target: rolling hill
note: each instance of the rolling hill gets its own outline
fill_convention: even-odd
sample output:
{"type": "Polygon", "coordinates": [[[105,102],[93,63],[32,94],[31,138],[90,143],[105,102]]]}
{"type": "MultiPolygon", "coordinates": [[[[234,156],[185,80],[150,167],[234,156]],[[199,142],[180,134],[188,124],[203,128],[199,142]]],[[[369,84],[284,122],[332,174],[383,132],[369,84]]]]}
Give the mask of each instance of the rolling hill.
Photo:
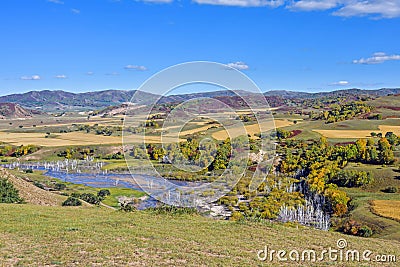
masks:
{"type": "Polygon", "coordinates": [[[6,170],[0,167],[0,178],[7,178],[14,186],[19,192],[20,197],[22,197],[24,201],[30,204],[36,205],[47,206],[60,206],[62,202],[66,199],[66,197],[46,191],[34,185],[30,182],[22,178],[23,174],[18,177],[12,174],[6,170]]]}
{"type": "Polygon", "coordinates": [[[16,119],[28,118],[32,117],[34,114],[33,112],[22,107],[18,104],[12,103],[0,103],[0,119],[9,119],[14,118],[12,119],[18,118],[16,119]]]}
{"type": "MultiPolygon", "coordinates": [[[[118,106],[124,103],[129,102],[141,105],[149,104],[159,99],[158,103],[180,103],[191,99],[200,98],[215,98],[227,103],[233,104],[238,101],[238,97],[234,91],[225,90],[210,92],[162,96],[135,90],[111,90],[97,91],[82,93],[74,93],[57,90],[55,91],[45,90],[43,91],[32,91],[21,94],[13,94],[0,97],[0,103],[11,103],[18,104],[26,108],[44,111],[71,110],[98,110],[113,106],[118,106]]],[[[264,95],[272,107],[284,105],[288,100],[299,99],[309,99],[339,97],[345,97],[351,99],[356,99],[363,96],[376,97],[399,94],[400,88],[388,89],[384,88],[375,90],[350,89],[327,92],[312,93],[278,90],[265,92],[264,95]]],[[[260,96],[251,92],[241,91],[235,91],[248,96],[253,99],[259,98],[260,96]]],[[[233,106],[243,107],[243,105],[234,104],[233,106]]]]}
{"type": "Polygon", "coordinates": [[[45,90],[43,91],[32,91],[25,93],[8,95],[0,97],[0,103],[15,103],[27,108],[45,111],[68,110],[88,110],[99,109],[115,105],[119,105],[125,102],[129,102],[135,94],[135,103],[145,103],[155,95],[143,92],[139,92],[137,95],[135,90],[130,91],[118,90],[110,90],[81,93],[72,93],[59,90],[55,91],[45,90]]]}
{"type": "Polygon", "coordinates": [[[400,92],[400,88],[386,88],[370,90],[360,89],[355,88],[351,89],[336,90],[327,92],[312,93],[280,90],[274,90],[263,93],[267,97],[275,96],[279,97],[297,99],[319,98],[328,97],[337,97],[356,96],[360,97],[361,96],[369,96],[376,97],[392,95],[399,94],[400,92]]]}

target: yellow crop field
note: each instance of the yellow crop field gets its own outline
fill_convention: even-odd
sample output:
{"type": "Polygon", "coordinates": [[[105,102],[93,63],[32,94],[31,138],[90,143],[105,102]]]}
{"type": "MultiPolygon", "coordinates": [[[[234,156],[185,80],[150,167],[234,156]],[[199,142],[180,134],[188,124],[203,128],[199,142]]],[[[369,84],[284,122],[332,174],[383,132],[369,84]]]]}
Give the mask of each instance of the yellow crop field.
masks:
{"type": "Polygon", "coordinates": [[[316,129],[312,130],[328,138],[339,138],[337,139],[344,138],[366,138],[371,137],[371,132],[381,133],[379,132],[381,131],[371,130],[321,130],[316,129]]]}
{"type": "Polygon", "coordinates": [[[324,130],[314,129],[313,131],[317,132],[324,136],[328,138],[336,138],[338,139],[343,138],[367,138],[371,137],[371,132],[386,134],[386,132],[393,132],[398,135],[400,135],[400,126],[383,125],[379,125],[379,131],[373,129],[369,130],[324,130]]]}
{"type": "Polygon", "coordinates": [[[52,147],[57,146],[81,145],[102,144],[121,144],[121,137],[114,137],[98,135],[76,132],[66,133],[62,133],[58,134],[53,137],[49,138],[45,138],[46,134],[42,133],[16,133],[0,132],[0,141],[14,145],[24,145],[31,144],[35,145],[52,147]]]}
{"type": "MultiPolygon", "coordinates": [[[[259,133],[260,133],[260,128],[259,124],[253,124],[251,125],[246,125],[245,127],[247,134],[253,135],[259,133]]],[[[224,140],[229,137],[228,132],[224,129],[225,130],[218,131],[212,134],[213,138],[217,139],[218,140],[224,140]]],[[[278,128],[285,127],[293,125],[293,122],[286,120],[275,120],[275,127],[278,128]]],[[[243,131],[242,127],[236,127],[238,128],[234,128],[230,129],[230,137],[233,138],[238,136],[242,134],[244,132],[243,131]]],[[[261,126],[265,131],[270,130],[273,128],[273,124],[270,122],[266,122],[261,125],[261,126]]]]}
{"type": "MultiPolygon", "coordinates": [[[[122,137],[97,135],[78,132],[62,133],[58,134],[53,137],[49,138],[45,138],[46,134],[42,133],[16,133],[0,132],[0,142],[8,143],[14,145],[27,145],[29,144],[47,147],[82,145],[109,144],[122,144],[122,137]]],[[[131,143],[138,143],[143,142],[143,136],[137,135],[129,135],[124,138],[126,142],[131,143]]],[[[160,136],[146,136],[145,138],[147,143],[160,143],[161,141],[160,136]]],[[[163,142],[171,142],[173,139],[169,137],[163,137],[163,142]]]]}
{"type": "Polygon", "coordinates": [[[372,208],[375,213],[383,217],[393,219],[400,222],[400,211],[398,207],[400,206],[400,201],[396,200],[375,200],[370,204],[372,204],[372,208]]]}
{"type": "Polygon", "coordinates": [[[207,125],[205,126],[199,127],[194,129],[188,130],[184,130],[179,133],[180,136],[183,136],[196,133],[206,131],[210,128],[214,126],[215,125],[207,125]]]}
{"type": "Polygon", "coordinates": [[[396,135],[400,135],[400,126],[384,125],[379,125],[379,129],[385,134],[387,132],[392,132],[396,134],[396,135]]]}
{"type": "MultiPolygon", "coordinates": [[[[148,135],[144,136],[140,135],[127,135],[123,137],[123,139],[125,144],[136,143],[143,143],[143,137],[146,141],[146,143],[161,143],[161,136],[156,136],[148,135]]],[[[162,139],[162,143],[170,143],[177,142],[177,141],[177,139],[170,136],[163,135],[162,139]]],[[[185,141],[185,139],[180,138],[178,141],[185,141]]]]}

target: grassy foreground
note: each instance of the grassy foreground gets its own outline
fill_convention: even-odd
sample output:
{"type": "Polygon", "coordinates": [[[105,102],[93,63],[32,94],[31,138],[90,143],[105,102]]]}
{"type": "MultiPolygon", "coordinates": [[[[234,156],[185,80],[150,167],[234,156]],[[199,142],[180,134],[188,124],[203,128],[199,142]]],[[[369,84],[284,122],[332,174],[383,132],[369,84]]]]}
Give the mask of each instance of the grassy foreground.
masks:
{"type": "MultiPolygon", "coordinates": [[[[366,239],[342,235],[337,233],[319,231],[306,228],[294,228],[278,225],[247,222],[243,223],[213,220],[196,215],[180,215],[158,214],[148,211],[144,212],[126,213],[95,207],[73,208],[48,207],[42,206],[0,204],[0,265],[5,266],[143,266],[273,266],[285,264],[276,262],[262,262],[257,259],[257,252],[268,245],[270,249],[300,250],[309,249],[321,251],[330,247],[336,248],[337,239],[344,238],[348,241],[348,249],[371,250],[375,254],[387,254],[399,256],[400,242],[377,239],[366,239]]],[[[378,263],[354,263],[340,262],[336,264],[328,260],[322,263],[302,262],[298,263],[290,262],[284,265],[299,266],[395,266],[396,262],[389,265],[378,263]]]]}

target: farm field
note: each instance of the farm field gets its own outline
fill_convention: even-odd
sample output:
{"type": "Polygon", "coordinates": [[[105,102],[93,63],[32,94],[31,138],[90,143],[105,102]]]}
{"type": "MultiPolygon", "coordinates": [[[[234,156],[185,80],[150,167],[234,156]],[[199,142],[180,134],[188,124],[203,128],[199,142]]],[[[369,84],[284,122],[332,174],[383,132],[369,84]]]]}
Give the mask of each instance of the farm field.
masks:
{"type": "Polygon", "coordinates": [[[300,139],[304,140],[313,139],[319,139],[322,135],[330,139],[339,142],[343,142],[339,139],[347,139],[344,141],[349,141],[361,138],[367,138],[371,137],[371,132],[380,133],[384,135],[387,132],[393,132],[398,135],[400,134],[400,120],[397,118],[389,118],[391,119],[379,120],[365,120],[357,119],[327,124],[322,121],[304,121],[301,123],[284,127],[284,129],[289,131],[298,130],[303,131],[293,139],[300,139]]]}
{"type": "MultiPolygon", "coordinates": [[[[79,132],[61,133],[54,134],[47,138],[46,139],[45,134],[41,133],[20,133],[4,132],[0,132],[0,140],[3,142],[18,146],[30,144],[35,145],[46,147],[77,146],[77,145],[114,144],[118,145],[122,144],[122,137],[97,135],[79,132]]],[[[143,142],[143,136],[139,135],[124,135],[124,140],[129,143],[139,143],[143,142]]],[[[161,136],[154,136],[146,135],[145,138],[147,143],[161,143],[161,136]]],[[[173,138],[167,136],[162,139],[167,142],[170,142],[174,140],[173,138]]]]}
{"type": "MultiPolygon", "coordinates": [[[[194,129],[187,130],[183,129],[183,131],[177,132],[179,131],[173,132],[175,131],[171,131],[171,133],[164,134],[163,137],[172,137],[177,136],[178,133],[180,135],[178,136],[183,136],[197,133],[206,131],[212,127],[214,126],[212,125],[205,125],[207,126],[196,125],[199,126],[194,128],[194,129]]],[[[171,128],[174,129],[179,130],[180,128],[181,127],[177,127],[175,128],[171,128]]]]}
{"type": "Polygon", "coordinates": [[[379,128],[384,134],[387,132],[392,132],[397,135],[399,136],[400,134],[400,126],[383,125],[380,125],[379,128]]]}
{"type": "MultiPolygon", "coordinates": [[[[351,138],[355,139],[362,138],[366,138],[371,137],[371,131],[373,130],[319,130],[315,129],[312,131],[314,131],[328,138],[332,138],[339,139],[343,138],[347,139],[351,138]]],[[[377,131],[378,134],[381,131],[377,131]]]]}
{"type": "Polygon", "coordinates": [[[45,134],[41,133],[20,133],[0,132],[0,138],[3,142],[12,144],[13,145],[25,145],[30,144],[47,147],[49,147],[79,145],[106,144],[121,144],[121,137],[105,136],[92,134],[88,134],[80,132],[62,133],[58,133],[48,138],[45,137],[45,134]]]}
{"type": "Polygon", "coordinates": [[[45,117],[39,116],[31,118],[21,119],[0,120],[0,130],[7,130],[11,128],[21,131],[26,128],[30,129],[33,128],[38,128],[62,126],[69,126],[74,123],[81,124],[86,124],[90,125],[97,124],[103,124],[107,125],[117,123],[121,123],[121,119],[116,117],[114,118],[92,118],[88,121],[87,117],[79,116],[73,115],[75,116],[59,117],[50,116],[50,115],[45,117]],[[23,126],[23,128],[19,129],[20,126],[23,126]]]}
{"type": "Polygon", "coordinates": [[[400,222],[400,212],[399,208],[400,206],[400,200],[397,201],[393,200],[375,200],[371,202],[372,208],[372,209],[376,214],[386,218],[393,219],[400,222]]]}
{"type": "MultiPolygon", "coordinates": [[[[249,125],[245,125],[245,127],[246,131],[249,135],[254,136],[254,134],[260,133],[260,128],[259,124],[253,124],[249,125]]],[[[212,137],[218,140],[224,140],[228,137],[229,137],[228,133],[225,129],[212,133],[212,137]]],[[[275,126],[276,128],[280,128],[290,126],[294,124],[292,121],[279,119],[278,120],[274,120],[275,126]]],[[[231,138],[237,137],[238,136],[243,133],[243,129],[240,127],[236,128],[231,128],[230,131],[231,138]]],[[[265,130],[271,130],[273,126],[272,122],[267,122],[260,126],[265,130]]]]}
{"type": "Polygon", "coordinates": [[[312,130],[328,138],[366,138],[371,137],[371,132],[380,133],[384,135],[388,132],[392,132],[396,134],[396,135],[400,135],[400,126],[384,125],[380,125],[378,126],[379,130],[372,129],[368,130],[348,130],[344,129],[340,130],[324,130],[316,129],[312,130]]]}

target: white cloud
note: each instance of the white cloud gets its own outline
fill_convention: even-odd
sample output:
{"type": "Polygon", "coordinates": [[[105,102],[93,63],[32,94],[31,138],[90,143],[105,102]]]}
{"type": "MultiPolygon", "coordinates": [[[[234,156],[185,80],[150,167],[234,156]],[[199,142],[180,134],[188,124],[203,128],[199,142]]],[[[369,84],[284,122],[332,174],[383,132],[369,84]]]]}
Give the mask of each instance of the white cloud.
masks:
{"type": "Polygon", "coordinates": [[[400,0],[301,0],[299,1],[286,1],[292,3],[287,4],[287,8],[295,10],[309,11],[328,10],[333,10],[333,15],[345,17],[362,16],[372,16],[384,18],[392,18],[400,16],[400,0]]]}
{"type": "Polygon", "coordinates": [[[146,71],[148,69],[144,66],[134,65],[128,65],[124,67],[125,69],[130,70],[146,71]]]}
{"type": "MultiPolygon", "coordinates": [[[[362,16],[371,16],[377,18],[391,18],[400,17],[400,0],[191,0],[195,3],[202,4],[227,6],[250,7],[261,7],[266,6],[275,8],[277,7],[284,6],[288,9],[296,11],[318,11],[331,10],[333,15],[345,17],[362,16]]],[[[158,0],[161,2],[173,2],[166,0],[158,0]]]]}
{"type": "Polygon", "coordinates": [[[386,18],[392,18],[400,16],[400,0],[381,0],[359,1],[352,1],[348,0],[350,1],[346,1],[345,5],[341,8],[333,13],[334,15],[346,17],[375,15],[376,16],[386,18]]]}
{"type": "Polygon", "coordinates": [[[337,6],[339,1],[335,0],[302,0],[300,1],[296,1],[292,3],[293,4],[286,6],[290,9],[297,10],[309,11],[326,10],[334,8],[337,6]]]}
{"type": "Polygon", "coordinates": [[[218,5],[229,6],[250,7],[260,7],[264,6],[277,7],[281,6],[284,4],[285,0],[193,0],[193,2],[200,4],[218,5]]]}
{"type": "Polygon", "coordinates": [[[23,76],[19,79],[24,80],[39,80],[42,78],[38,75],[33,75],[31,76],[23,76]]]}
{"type": "Polygon", "coordinates": [[[46,0],[49,2],[56,4],[64,4],[64,2],[59,0],[46,0]]]}
{"type": "Polygon", "coordinates": [[[94,72],[90,71],[85,74],[90,76],[95,74],[94,73],[94,72]]]}
{"type": "Polygon", "coordinates": [[[330,86],[346,86],[350,84],[350,82],[348,81],[343,80],[341,81],[335,82],[330,84],[330,86]]]}
{"type": "Polygon", "coordinates": [[[387,55],[386,53],[382,52],[376,52],[378,53],[374,53],[371,57],[367,58],[362,58],[357,60],[353,60],[353,64],[381,64],[387,61],[389,61],[400,60],[400,55],[395,54],[391,55],[387,55]]]}
{"type": "Polygon", "coordinates": [[[67,79],[67,76],[63,74],[59,75],[56,75],[55,78],[60,79],[67,79]]]}
{"type": "Polygon", "coordinates": [[[239,70],[248,70],[249,68],[249,67],[246,63],[242,62],[233,62],[235,63],[230,63],[226,64],[229,68],[227,69],[233,68],[239,70]]]}
{"type": "Polygon", "coordinates": [[[79,14],[82,12],[78,9],[73,9],[75,8],[71,9],[71,12],[75,14],[79,14]]]}

